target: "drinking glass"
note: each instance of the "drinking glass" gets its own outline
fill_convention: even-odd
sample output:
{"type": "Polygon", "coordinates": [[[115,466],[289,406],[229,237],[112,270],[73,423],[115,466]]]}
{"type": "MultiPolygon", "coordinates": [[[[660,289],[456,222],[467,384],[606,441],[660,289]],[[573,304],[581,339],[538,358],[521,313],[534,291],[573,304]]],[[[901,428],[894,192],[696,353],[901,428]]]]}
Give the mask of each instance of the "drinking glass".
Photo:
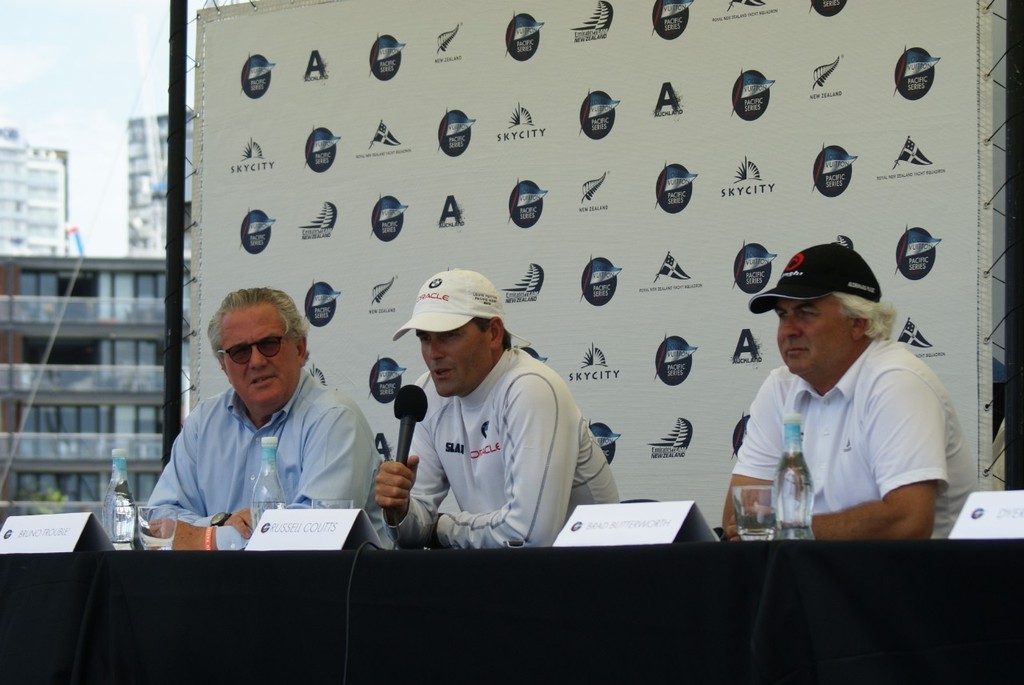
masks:
{"type": "Polygon", "coordinates": [[[351,509],[355,508],[353,500],[349,499],[331,498],[315,498],[311,500],[311,509],[351,509]]]}
{"type": "Polygon", "coordinates": [[[160,551],[171,549],[176,531],[177,519],[177,510],[164,506],[138,506],[137,511],[139,534],[144,549],[160,551]]]}
{"type": "Polygon", "coordinates": [[[741,540],[774,540],[776,529],[776,519],[772,499],[772,485],[739,485],[732,487],[733,507],[738,534],[741,540]]]}

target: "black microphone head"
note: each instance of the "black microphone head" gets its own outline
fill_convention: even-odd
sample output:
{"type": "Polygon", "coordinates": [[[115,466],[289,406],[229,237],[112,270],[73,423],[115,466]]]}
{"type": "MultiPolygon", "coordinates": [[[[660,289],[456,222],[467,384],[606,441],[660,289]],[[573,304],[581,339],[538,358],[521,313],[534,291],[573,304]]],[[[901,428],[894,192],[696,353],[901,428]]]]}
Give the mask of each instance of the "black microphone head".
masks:
{"type": "Polygon", "coordinates": [[[427,409],[427,398],[422,388],[414,384],[402,386],[397,394],[394,404],[394,412],[395,418],[400,419],[407,417],[411,417],[417,422],[422,421],[425,416],[427,409]]]}

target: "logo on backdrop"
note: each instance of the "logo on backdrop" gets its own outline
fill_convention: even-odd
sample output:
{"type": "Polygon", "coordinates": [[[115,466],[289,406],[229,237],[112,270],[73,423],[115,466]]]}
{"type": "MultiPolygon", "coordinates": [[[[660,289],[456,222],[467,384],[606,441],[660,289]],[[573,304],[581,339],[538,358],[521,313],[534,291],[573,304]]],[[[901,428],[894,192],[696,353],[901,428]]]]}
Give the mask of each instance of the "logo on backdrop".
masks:
{"type": "Polygon", "coordinates": [[[690,282],[691,278],[673,256],[668,251],[654,277],[653,283],[658,284],[646,287],[641,287],[638,292],[642,293],[657,292],[670,290],[702,288],[702,283],[690,282]]]}
{"type": "Polygon", "coordinates": [[[582,184],[582,196],[580,201],[581,205],[578,210],[580,212],[586,212],[603,211],[608,209],[608,204],[590,204],[597,193],[604,183],[607,177],[609,172],[605,171],[600,177],[587,181],[582,184]]]}
{"type": "Polygon", "coordinates": [[[655,364],[657,377],[666,385],[675,386],[684,382],[690,373],[692,366],[692,356],[698,348],[689,345],[686,340],[678,336],[670,336],[666,335],[656,352],[655,364]]]}
{"type": "Polygon", "coordinates": [[[544,279],[544,270],[539,264],[531,263],[528,268],[526,273],[513,287],[502,289],[506,294],[505,299],[506,303],[531,302],[536,301],[542,287],[544,279]]]}
{"type": "Polygon", "coordinates": [[[543,211],[543,197],[547,194],[548,190],[543,190],[530,180],[518,181],[509,196],[509,204],[510,220],[521,228],[530,228],[538,222],[543,211]]]}
{"type": "Polygon", "coordinates": [[[581,25],[572,29],[575,34],[574,41],[577,43],[605,39],[611,26],[613,17],[613,8],[610,2],[600,0],[593,14],[581,25]]]}
{"type": "Polygon", "coordinates": [[[373,147],[373,145],[379,143],[385,146],[392,147],[398,147],[402,144],[389,129],[389,127],[381,120],[371,141],[368,149],[373,147]]]}
{"type": "Polygon", "coordinates": [[[371,47],[369,59],[371,72],[378,80],[387,81],[396,76],[401,65],[401,51],[406,45],[398,42],[392,35],[378,36],[371,47]]]}
{"type": "Polygon", "coordinates": [[[508,130],[497,134],[497,142],[507,142],[517,140],[523,140],[540,137],[544,137],[546,129],[535,127],[531,113],[527,109],[518,103],[509,120],[508,130]]]}
{"type": "Polygon", "coordinates": [[[305,314],[311,325],[321,327],[327,325],[332,319],[336,310],[336,304],[341,292],[333,289],[327,282],[314,282],[307,292],[304,302],[305,314]]]}
{"type": "Polygon", "coordinates": [[[679,37],[687,27],[689,15],[689,7],[694,0],[655,0],[652,10],[652,19],[654,32],[664,40],[673,40],[679,37]]]}
{"type": "Polygon", "coordinates": [[[601,448],[609,464],[613,461],[615,453],[615,444],[617,440],[622,435],[611,430],[609,426],[601,422],[592,422],[589,427],[592,434],[601,448]]]}
{"type": "Polygon", "coordinates": [[[508,25],[506,30],[505,43],[507,54],[519,62],[528,60],[534,56],[539,48],[541,36],[540,29],[544,24],[535,20],[531,15],[523,13],[515,15],[508,25]]]}
{"type": "Polygon", "coordinates": [[[304,81],[308,82],[328,80],[328,76],[326,64],[321,57],[319,51],[315,49],[311,51],[304,76],[304,81]]]}
{"type": "Polygon", "coordinates": [[[692,424],[687,418],[678,417],[672,431],[659,441],[647,444],[652,447],[651,454],[651,459],[664,458],[679,458],[684,457],[692,439],[693,428],[692,424]]]}
{"type": "Polygon", "coordinates": [[[691,200],[693,189],[693,181],[697,178],[697,174],[690,173],[685,166],[677,164],[666,164],[656,180],[656,197],[658,206],[668,213],[675,214],[684,210],[691,200]]]}
{"type": "Polygon", "coordinates": [[[461,21],[453,29],[440,33],[437,38],[437,47],[435,63],[442,63],[458,61],[462,59],[462,55],[448,54],[448,50],[462,25],[461,21]],[[441,53],[446,53],[442,57],[441,53]]]}
{"type": "Polygon", "coordinates": [[[590,259],[582,273],[581,278],[582,299],[595,306],[602,306],[608,303],[614,295],[617,287],[617,277],[621,269],[616,267],[606,258],[599,257],[590,259]]]}
{"type": "Polygon", "coordinates": [[[770,193],[774,191],[774,183],[767,183],[763,181],[759,168],[754,162],[745,157],[743,161],[739,166],[734,178],[732,187],[720,188],[720,197],[725,198],[735,197],[739,198],[770,193]]]}
{"type": "Polygon", "coordinates": [[[600,140],[610,133],[615,121],[615,109],[620,102],[611,98],[605,91],[590,91],[580,106],[580,121],[581,131],[590,138],[594,140],[600,140]]]}
{"type": "Polygon", "coordinates": [[[745,328],[740,332],[732,358],[732,364],[757,364],[763,361],[758,341],[752,334],[750,330],[745,328]]]}
{"type": "Polygon", "coordinates": [[[463,210],[456,200],[455,195],[447,195],[438,223],[438,228],[460,228],[464,226],[465,222],[463,210]]]}
{"type": "Polygon", "coordinates": [[[920,280],[929,274],[934,265],[936,257],[936,248],[942,239],[932,237],[926,229],[919,227],[907,227],[897,243],[896,252],[897,271],[910,280],[920,280]]]}
{"type": "Polygon", "coordinates": [[[734,427],[732,434],[732,458],[736,457],[745,437],[747,426],[750,416],[744,413],[734,427]]]}
{"type": "Polygon", "coordinates": [[[394,400],[398,390],[402,384],[402,375],[406,369],[400,366],[391,358],[386,357],[378,359],[371,369],[369,376],[369,387],[371,396],[380,403],[385,404],[394,400]]]}
{"type": "Polygon", "coordinates": [[[768,108],[770,97],[770,87],[776,82],[766,78],[762,73],[756,70],[742,71],[734,83],[732,91],[732,102],[733,112],[745,121],[752,121],[761,117],[768,108]]]}
{"type": "Polygon", "coordinates": [[[835,197],[843,193],[849,186],[852,180],[853,164],[857,157],[848,154],[846,150],[840,146],[831,145],[823,147],[814,162],[812,174],[814,186],[824,197],[835,197]]]}
{"type": "Polygon", "coordinates": [[[458,157],[466,151],[471,141],[472,132],[471,127],[476,122],[460,110],[448,110],[441,119],[438,129],[438,137],[439,149],[450,157],[458,157]]]}
{"type": "Polygon", "coordinates": [[[323,127],[313,129],[305,144],[305,158],[307,166],[315,172],[322,173],[329,169],[335,160],[337,153],[337,144],[341,136],[334,136],[330,130],[323,127]]]}
{"type": "Polygon", "coordinates": [[[327,382],[326,377],[322,370],[318,367],[310,360],[307,365],[308,373],[313,378],[321,385],[327,387],[327,382]]]}
{"type": "Polygon", "coordinates": [[[602,350],[592,343],[590,347],[585,353],[580,367],[581,371],[569,372],[567,379],[570,382],[593,381],[617,379],[621,369],[609,369],[605,356],[602,350]]]}
{"type": "Polygon", "coordinates": [[[368,313],[372,315],[393,313],[397,310],[393,307],[384,307],[376,306],[381,304],[385,297],[391,290],[398,276],[394,276],[388,281],[374,286],[372,290],[371,303],[371,307],[368,313]]]}
{"type": "Polygon", "coordinates": [[[831,17],[841,12],[846,5],[847,0],[811,0],[811,7],[820,15],[826,17],[831,17]]]}
{"type": "Polygon", "coordinates": [[[909,316],[901,333],[898,338],[898,342],[905,343],[913,347],[920,348],[931,348],[932,344],[922,335],[909,316]]]}
{"type": "Polygon", "coordinates": [[[267,60],[264,56],[257,54],[249,57],[243,65],[241,73],[241,85],[243,93],[251,99],[257,99],[263,96],[269,90],[271,79],[271,71],[275,65],[267,60]]]}
{"type": "Polygon", "coordinates": [[[519,348],[521,349],[535,359],[543,363],[546,363],[548,357],[540,355],[534,348],[530,346],[519,348]]]}
{"type": "Polygon", "coordinates": [[[330,202],[324,202],[320,213],[308,224],[300,226],[302,240],[330,238],[332,232],[337,220],[337,206],[330,202]]]}
{"type": "Polygon", "coordinates": [[[675,89],[670,82],[663,82],[653,113],[655,117],[679,116],[683,114],[683,109],[681,99],[677,94],[675,89]]]}
{"type": "Polygon", "coordinates": [[[268,246],[271,236],[271,228],[276,220],[267,216],[262,210],[254,209],[247,212],[241,224],[241,245],[249,254],[259,254],[268,246]]]}
{"type": "Polygon", "coordinates": [[[821,65],[814,69],[812,89],[809,99],[814,100],[842,96],[842,90],[835,90],[829,91],[824,89],[825,82],[833,75],[837,68],[843,55],[841,53],[833,62],[821,65]]]}
{"type": "Polygon", "coordinates": [[[931,56],[925,49],[917,47],[906,48],[898,59],[894,71],[895,91],[908,100],[917,100],[924,97],[930,90],[934,82],[935,76],[935,65],[940,58],[931,56]]]}
{"type": "Polygon", "coordinates": [[[263,154],[261,146],[250,137],[249,141],[243,149],[241,162],[231,166],[230,173],[255,173],[273,169],[274,161],[270,160],[265,160],[263,154]]]}
{"type": "Polygon", "coordinates": [[[749,243],[744,245],[735,257],[733,266],[734,286],[738,286],[743,293],[754,294],[762,290],[770,281],[772,269],[770,264],[778,254],[769,253],[764,246],[758,243],[749,243]]]}
{"type": "Polygon", "coordinates": [[[404,213],[408,207],[392,196],[381,196],[374,206],[371,217],[372,233],[383,242],[389,242],[397,238],[402,229],[404,222],[404,213]]]}

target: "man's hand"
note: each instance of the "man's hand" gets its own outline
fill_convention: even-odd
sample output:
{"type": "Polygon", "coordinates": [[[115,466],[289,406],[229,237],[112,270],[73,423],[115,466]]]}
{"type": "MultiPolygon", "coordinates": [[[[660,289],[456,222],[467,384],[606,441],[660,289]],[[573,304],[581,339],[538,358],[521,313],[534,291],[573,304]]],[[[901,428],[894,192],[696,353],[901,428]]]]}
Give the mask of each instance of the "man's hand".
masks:
{"type": "Polygon", "coordinates": [[[249,507],[245,508],[233,513],[222,525],[231,526],[235,528],[239,531],[243,538],[247,539],[251,536],[253,524],[249,507]]]}
{"type": "Polygon", "coordinates": [[[412,454],[408,459],[408,464],[404,465],[395,461],[386,461],[380,467],[375,479],[375,502],[385,511],[386,519],[390,525],[398,525],[408,513],[411,488],[415,482],[419,458],[412,454]]]}

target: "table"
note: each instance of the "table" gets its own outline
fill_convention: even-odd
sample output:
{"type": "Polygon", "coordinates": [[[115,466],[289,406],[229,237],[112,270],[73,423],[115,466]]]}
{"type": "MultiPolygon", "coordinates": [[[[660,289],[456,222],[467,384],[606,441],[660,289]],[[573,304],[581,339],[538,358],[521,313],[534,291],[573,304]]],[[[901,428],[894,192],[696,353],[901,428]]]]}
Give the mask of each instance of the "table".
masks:
{"type": "Polygon", "coordinates": [[[764,543],[695,543],[629,548],[298,552],[119,552],[0,556],[0,679],[6,683],[187,683],[198,682],[421,683],[581,683],[586,682],[823,683],[994,682],[1015,671],[1024,647],[1024,587],[1014,577],[1024,565],[1024,541],[820,542],[787,541],[764,543]],[[154,656],[153,645],[170,645],[167,658],[154,656]]]}

